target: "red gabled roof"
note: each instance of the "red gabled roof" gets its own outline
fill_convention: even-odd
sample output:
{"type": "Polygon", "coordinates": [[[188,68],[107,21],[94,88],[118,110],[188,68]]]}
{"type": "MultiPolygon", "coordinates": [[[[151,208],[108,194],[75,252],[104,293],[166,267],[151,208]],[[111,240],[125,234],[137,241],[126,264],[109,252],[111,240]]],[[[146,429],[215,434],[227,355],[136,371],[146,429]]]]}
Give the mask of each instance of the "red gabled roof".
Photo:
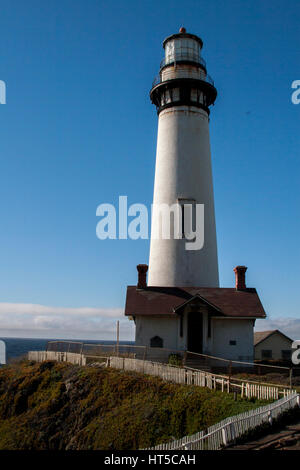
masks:
{"type": "Polygon", "coordinates": [[[266,315],[257,293],[255,289],[237,290],[234,288],[211,288],[189,287],[148,287],[144,289],[137,289],[136,286],[128,286],[126,300],[125,315],[136,316],[140,315],[163,316],[172,316],[176,315],[176,310],[185,303],[191,300],[196,296],[200,298],[211,306],[220,315],[235,317],[246,317],[265,318],[266,315]]]}

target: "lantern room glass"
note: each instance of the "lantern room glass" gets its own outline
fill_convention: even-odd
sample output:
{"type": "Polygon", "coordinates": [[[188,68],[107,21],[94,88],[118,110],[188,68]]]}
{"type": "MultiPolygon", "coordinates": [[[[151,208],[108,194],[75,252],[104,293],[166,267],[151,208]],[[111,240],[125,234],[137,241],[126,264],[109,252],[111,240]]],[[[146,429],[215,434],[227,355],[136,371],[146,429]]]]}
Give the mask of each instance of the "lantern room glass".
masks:
{"type": "Polygon", "coordinates": [[[200,46],[197,40],[186,38],[176,38],[167,42],[165,48],[165,63],[168,64],[179,61],[188,60],[186,61],[199,62],[200,60],[200,46]]]}

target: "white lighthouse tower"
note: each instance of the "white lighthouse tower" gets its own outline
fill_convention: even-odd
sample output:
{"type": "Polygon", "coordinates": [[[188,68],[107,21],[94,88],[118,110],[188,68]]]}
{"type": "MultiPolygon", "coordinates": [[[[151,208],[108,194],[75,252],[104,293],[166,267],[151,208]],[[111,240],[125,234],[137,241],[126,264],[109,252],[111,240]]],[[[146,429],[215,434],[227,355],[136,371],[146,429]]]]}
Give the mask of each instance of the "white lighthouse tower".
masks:
{"type": "Polygon", "coordinates": [[[212,80],[207,73],[205,62],[201,55],[203,41],[195,35],[187,33],[183,27],[179,33],[166,38],[163,43],[165,57],[161,63],[159,75],[153,84],[150,94],[152,102],[156,105],[158,116],[158,130],[151,238],[148,285],[172,287],[178,286],[219,287],[215,217],[209,131],[209,106],[214,103],[217,93],[212,80]],[[197,250],[187,250],[185,237],[164,239],[160,236],[155,238],[153,234],[161,233],[161,217],[158,207],[162,204],[172,205],[177,204],[183,206],[188,203],[192,207],[198,204],[204,204],[204,246],[197,250]]]}
{"type": "MultiPolygon", "coordinates": [[[[202,39],[182,29],[177,33],[164,40],[165,57],[161,63],[159,75],[150,92],[151,101],[156,105],[158,116],[158,133],[149,267],[145,264],[137,264],[138,280],[137,285],[127,286],[125,315],[136,323],[136,346],[144,346],[136,350],[136,357],[157,361],[169,361],[171,351],[192,362],[185,363],[191,367],[204,367],[199,362],[199,356],[188,356],[189,352],[197,353],[239,361],[251,362],[253,358],[253,328],[256,318],[265,318],[265,312],[255,289],[247,288],[245,280],[246,267],[241,265],[234,268],[236,279],[236,288],[219,288],[216,234],[209,133],[209,108],[215,101],[217,92],[207,72],[205,63],[201,56],[202,39]],[[186,214],[204,207],[204,225],[201,219],[204,235],[196,249],[187,249],[187,244],[196,240],[198,235],[197,226],[190,228],[190,224],[178,223],[178,219],[186,220],[186,214]],[[169,210],[168,216],[169,238],[161,227],[166,225],[166,212],[162,211],[162,207],[169,210]],[[173,208],[181,217],[170,217],[173,208]]],[[[213,363],[204,364],[210,367],[213,363]]]]}

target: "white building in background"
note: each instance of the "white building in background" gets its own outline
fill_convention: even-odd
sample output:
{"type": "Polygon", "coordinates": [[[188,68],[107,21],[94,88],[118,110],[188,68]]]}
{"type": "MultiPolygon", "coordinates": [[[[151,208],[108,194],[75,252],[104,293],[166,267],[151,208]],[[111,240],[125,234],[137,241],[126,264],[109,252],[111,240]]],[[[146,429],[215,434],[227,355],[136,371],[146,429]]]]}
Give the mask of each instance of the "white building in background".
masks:
{"type": "MultiPolygon", "coordinates": [[[[159,75],[153,84],[150,94],[151,101],[156,107],[158,115],[158,129],[151,237],[148,286],[146,280],[148,265],[138,265],[139,280],[137,286],[128,286],[125,314],[136,322],[136,345],[198,352],[241,361],[253,361],[253,329],[256,318],[265,318],[265,313],[255,289],[246,288],[245,279],[246,266],[235,267],[236,288],[220,288],[219,283],[214,202],[209,131],[209,107],[214,104],[217,94],[213,81],[208,75],[205,62],[201,54],[203,43],[201,39],[181,28],[179,33],[168,37],[163,43],[165,57],[161,63],[159,75]],[[185,227],[181,227],[181,238],[164,239],[153,235],[161,234],[161,218],[157,208],[159,204],[180,205],[183,210],[185,203],[195,208],[196,204],[204,204],[204,244],[201,250],[187,250],[185,227]]],[[[174,236],[175,227],[171,224],[174,236]]]]}
{"type": "Polygon", "coordinates": [[[293,340],[282,333],[278,330],[270,330],[268,331],[260,331],[254,333],[254,356],[256,360],[270,361],[274,360],[291,361],[292,347],[293,340]]]}

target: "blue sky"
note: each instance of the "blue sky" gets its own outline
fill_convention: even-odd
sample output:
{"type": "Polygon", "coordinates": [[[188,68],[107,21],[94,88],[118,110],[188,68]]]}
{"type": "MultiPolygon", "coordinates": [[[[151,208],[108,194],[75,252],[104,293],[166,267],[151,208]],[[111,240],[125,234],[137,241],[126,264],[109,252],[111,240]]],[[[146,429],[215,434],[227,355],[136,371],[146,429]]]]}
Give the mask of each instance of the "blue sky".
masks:
{"type": "MultiPolygon", "coordinates": [[[[117,203],[119,195],[127,195],[129,204],[139,202],[150,206],[152,202],[157,124],[156,112],[149,99],[149,91],[163,54],[162,40],[183,26],[204,40],[203,54],[218,91],[218,98],[211,112],[211,135],[220,275],[221,286],[234,286],[233,267],[238,264],[248,265],[247,284],[257,288],[273,327],[278,321],[282,330],[292,320],[294,337],[300,327],[293,319],[299,317],[299,198],[300,106],[291,103],[291,83],[300,78],[300,56],[299,39],[300,5],[297,0],[249,1],[236,0],[184,1],[123,1],[107,2],[92,0],[14,1],[2,0],[0,20],[0,77],[7,85],[7,105],[0,105],[0,200],[1,220],[0,243],[0,332],[3,336],[78,337],[104,339],[113,337],[116,319],[122,317],[127,284],[136,284],[136,264],[148,261],[149,242],[144,240],[99,241],[96,237],[96,208],[101,202],[117,203]]],[[[132,323],[122,320],[121,339],[131,339],[133,335],[132,323]]]]}

